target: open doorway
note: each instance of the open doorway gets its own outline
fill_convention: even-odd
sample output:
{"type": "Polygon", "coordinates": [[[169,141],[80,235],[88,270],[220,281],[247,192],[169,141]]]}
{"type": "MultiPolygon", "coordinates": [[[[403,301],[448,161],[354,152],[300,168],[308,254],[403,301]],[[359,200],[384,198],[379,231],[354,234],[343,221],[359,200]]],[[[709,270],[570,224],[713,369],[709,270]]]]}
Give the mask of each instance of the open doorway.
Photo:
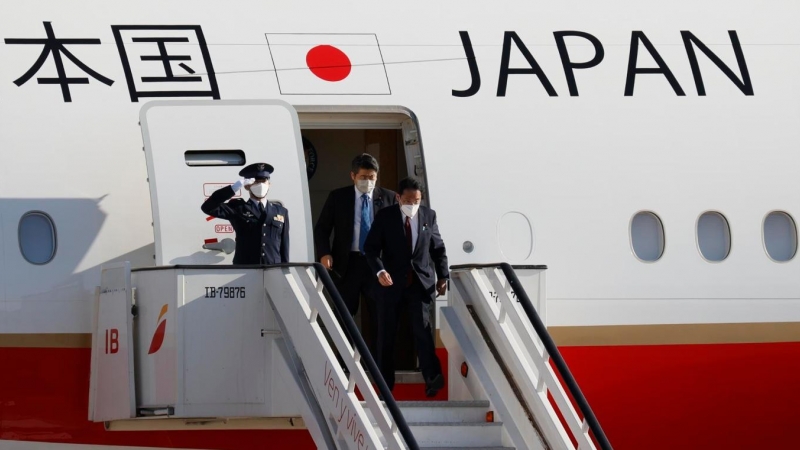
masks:
{"type": "Polygon", "coordinates": [[[350,178],[351,164],[354,157],[362,153],[369,153],[377,159],[380,166],[377,186],[396,191],[399,180],[407,176],[406,164],[399,130],[389,129],[301,129],[304,147],[316,154],[317,166],[308,183],[310,195],[312,218],[315,222],[320,213],[329,193],[338,188],[353,184],[350,178]]]}
{"type": "MultiPolygon", "coordinates": [[[[297,106],[309,175],[309,189],[312,220],[315,225],[330,191],[353,184],[350,175],[352,158],[362,153],[368,153],[377,159],[380,167],[377,186],[396,191],[399,181],[408,176],[416,176],[426,186],[423,203],[428,204],[427,185],[425,181],[424,165],[416,124],[411,113],[396,107],[379,108],[371,107],[360,109],[355,108],[315,107],[297,106]]],[[[396,346],[397,370],[406,371],[415,370],[417,365],[409,319],[406,314],[401,320],[396,346]]],[[[372,323],[369,305],[363,296],[355,320],[367,342],[371,343],[376,331],[376,324],[372,323]]]]}

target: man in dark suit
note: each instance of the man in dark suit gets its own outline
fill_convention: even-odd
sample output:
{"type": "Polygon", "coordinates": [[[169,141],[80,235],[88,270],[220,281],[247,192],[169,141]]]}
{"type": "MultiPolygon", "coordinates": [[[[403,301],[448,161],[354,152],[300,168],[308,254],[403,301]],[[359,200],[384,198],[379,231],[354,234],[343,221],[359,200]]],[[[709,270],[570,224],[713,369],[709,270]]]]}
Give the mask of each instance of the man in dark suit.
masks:
{"type": "Polygon", "coordinates": [[[208,215],[230,221],[236,234],[236,246],[233,263],[248,265],[285,263],[289,261],[289,227],[288,210],[280,204],[267,201],[266,197],[270,184],[270,176],[274,169],[271,165],[264,163],[256,163],[246,167],[238,173],[242,178],[230,186],[224,187],[214,192],[201,206],[202,211],[208,215]],[[251,194],[249,200],[231,198],[243,187],[251,194]]]}
{"type": "Polygon", "coordinates": [[[440,362],[435,351],[430,319],[436,296],[445,294],[449,272],[445,246],[438,229],[435,211],[421,205],[421,184],[411,177],[400,181],[397,197],[399,204],[383,210],[376,217],[366,242],[365,249],[367,260],[380,285],[377,289],[376,300],[378,323],[377,363],[390,388],[394,387],[394,349],[401,307],[409,307],[414,340],[422,373],[426,384],[426,396],[433,397],[444,385],[440,362]]]}
{"type": "Polygon", "coordinates": [[[382,209],[396,203],[395,192],[375,186],[379,170],[377,159],[364,152],[353,160],[350,174],[353,184],[335,190],[330,193],[314,228],[316,251],[321,263],[336,275],[334,279],[351,315],[355,315],[358,309],[361,294],[363,294],[369,304],[375,282],[375,278],[369,268],[363,253],[363,246],[372,224],[375,214],[382,209]],[[333,231],[333,240],[331,246],[331,235],[333,231]]]}

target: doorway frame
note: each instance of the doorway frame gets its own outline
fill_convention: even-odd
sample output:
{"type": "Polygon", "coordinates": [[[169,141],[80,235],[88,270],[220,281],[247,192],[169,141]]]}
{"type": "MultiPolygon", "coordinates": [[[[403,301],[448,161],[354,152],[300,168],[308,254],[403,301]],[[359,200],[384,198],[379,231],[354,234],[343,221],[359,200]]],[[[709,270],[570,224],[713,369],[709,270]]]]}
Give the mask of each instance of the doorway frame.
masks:
{"type": "MultiPolygon", "coordinates": [[[[292,104],[298,115],[301,134],[304,129],[354,129],[358,130],[381,129],[393,129],[400,130],[403,142],[403,151],[406,157],[407,176],[413,176],[423,183],[423,197],[422,204],[430,208],[432,204],[423,142],[420,124],[417,116],[410,108],[398,105],[302,105],[292,104]],[[413,145],[417,145],[422,169],[422,176],[414,174],[413,156],[409,155],[409,140],[416,140],[413,145]],[[414,136],[408,136],[407,129],[403,125],[408,119],[413,126],[414,136]],[[397,121],[397,115],[403,115],[405,119],[397,121]]],[[[400,370],[396,375],[396,384],[424,384],[421,372],[400,370]]],[[[431,331],[436,341],[436,333],[438,326],[435,310],[431,318],[431,331]]]]}
{"type": "Polygon", "coordinates": [[[413,176],[419,179],[423,184],[423,202],[426,206],[431,207],[431,195],[428,183],[427,170],[424,149],[419,121],[415,113],[409,108],[398,105],[292,105],[297,112],[301,131],[307,129],[396,129],[401,130],[403,142],[403,149],[407,162],[408,176],[413,176]],[[413,157],[409,156],[409,141],[415,138],[416,142],[412,145],[417,145],[422,167],[422,176],[412,174],[414,170],[413,157]],[[391,116],[402,115],[411,121],[416,136],[408,136],[403,126],[403,121],[398,121],[391,116]]]}

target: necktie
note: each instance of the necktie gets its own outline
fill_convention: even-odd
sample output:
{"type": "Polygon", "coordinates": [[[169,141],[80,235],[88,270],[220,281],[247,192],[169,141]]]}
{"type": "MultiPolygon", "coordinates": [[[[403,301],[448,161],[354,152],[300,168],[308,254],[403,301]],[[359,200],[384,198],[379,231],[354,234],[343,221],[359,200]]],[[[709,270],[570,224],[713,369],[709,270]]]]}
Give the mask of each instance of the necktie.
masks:
{"type": "Polygon", "coordinates": [[[258,201],[257,204],[258,204],[258,208],[261,214],[262,216],[264,212],[265,211],[264,206],[262,202],[258,201]]]}
{"type": "Polygon", "coordinates": [[[371,220],[372,220],[370,199],[366,193],[361,196],[362,203],[361,208],[360,235],[359,233],[359,249],[362,254],[364,253],[364,246],[366,239],[371,227],[371,220]]]}
{"type": "MultiPolygon", "coordinates": [[[[407,245],[409,251],[409,255],[413,255],[413,242],[411,226],[410,218],[406,216],[405,225],[405,230],[407,245]]],[[[410,286],[413,281],[413,269],[410,264],[407,274],[406,287],[410,286]]]]}

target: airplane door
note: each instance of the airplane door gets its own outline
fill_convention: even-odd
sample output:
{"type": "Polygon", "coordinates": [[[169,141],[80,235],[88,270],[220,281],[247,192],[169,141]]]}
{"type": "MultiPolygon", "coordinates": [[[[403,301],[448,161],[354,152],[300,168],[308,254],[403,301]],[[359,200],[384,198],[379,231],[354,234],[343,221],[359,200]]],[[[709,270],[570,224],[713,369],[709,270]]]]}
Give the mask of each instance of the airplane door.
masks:
{"type": "MultiPolygon", "coordinates": [[[[233,100],[229,101],[151,101],[142,108],[140,116],[150,189],[155,243],[155,265],[196,264],[202,265],[232,263],[233,254],[222,250],[205,249],[203,245],[230,249],[220,243],[232,244],[235,236],[227,221],[208,217],[200,209],[202,203],[214,190],[230,185],[239,178],[238,173],[245,165],[263,161],[274,166],[268,200],[281,202],[289,210],[290,228],[290,260],[294,262],[313,261],[310,210],[305,162],[296,110],[287,103],[275,100],[233,100]]],[[[243,189],[237,195],[248,199],[248,192],[243,189]]]]}

